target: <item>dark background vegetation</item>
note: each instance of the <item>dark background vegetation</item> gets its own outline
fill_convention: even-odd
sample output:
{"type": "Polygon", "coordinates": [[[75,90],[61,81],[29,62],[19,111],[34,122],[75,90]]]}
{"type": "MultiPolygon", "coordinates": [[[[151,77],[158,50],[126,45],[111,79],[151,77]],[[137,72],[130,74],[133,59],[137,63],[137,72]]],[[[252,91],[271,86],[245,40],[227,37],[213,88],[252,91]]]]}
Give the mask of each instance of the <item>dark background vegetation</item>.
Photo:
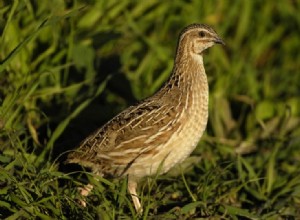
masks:
{"type": "Polygon", "coordinates": [[[272,1],[206,1],[202,0],[186,1],[169,1],[149,0],[145,1],[115,0],[81,1],[64,0],[42,1],[16,0],[12,1],[0,1],[0,189],[0,218],[17,219],[83,219],[149,218],[174,219],[201,218],[260,219],[297,219],[300,215],[300,54],[300,0],[272,1]],[[82,184],[63,168],[64,152],[72,149],[87,135],[129,105],[154,93],[168,77],[171,72],[178,34],[183,27],[192,23],[203,23],[211,25],[226,42],[226,47],[213,47],[205,55],[204,60],[210,86],[210,116],[207,132],[192,156],[179,168],[167,175],[145,180],[139,189],[145,212],[137,217],[126,189],[126,181],[102,180],[98,182],[89,176],[96,189],[88,200],[88,208],[83,208],[76,203],[77,192],[75,187],[82,184]]]}

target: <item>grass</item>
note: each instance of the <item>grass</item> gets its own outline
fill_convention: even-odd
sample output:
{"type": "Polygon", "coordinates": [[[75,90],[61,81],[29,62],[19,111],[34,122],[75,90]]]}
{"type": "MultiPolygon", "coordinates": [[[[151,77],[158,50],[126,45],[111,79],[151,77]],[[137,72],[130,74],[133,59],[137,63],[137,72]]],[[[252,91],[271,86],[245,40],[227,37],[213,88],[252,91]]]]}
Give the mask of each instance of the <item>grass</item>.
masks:
{"type": "Polygon", "coordinates": [[[299,219],[300,207],[300,77],[299,32],[300,28],[299,1],[237,1],[233,4],[225,1],[178,1],[172,2],[151,0],[140,3],[127,0],[97,1],[41,1],[18,0],[0,2],[0,161],[0,219],[204,219],[299,219]],[[206,23],[213,26],[226,43],[227,47],[213,47],[205,56],[205,63],[210,85],[210,115],[207,132],[190,158],[166,175],[145,179],[138,188],[145,211],[141,217],[136,214],[126,188],[126,180],[113,180],[101,179],[97,181],[88,172],[64,166],[65,153],[72,149],[87,135],[127,106],[154,93],[168,77],[171,71],[178,33],[184,26],[195,22],[206,23]],[[84,185],[85,179],[95,185],[95,189],[89,198],[87,208],[81,207],[76,201],[79,197],[75,187],[84,185]]]}

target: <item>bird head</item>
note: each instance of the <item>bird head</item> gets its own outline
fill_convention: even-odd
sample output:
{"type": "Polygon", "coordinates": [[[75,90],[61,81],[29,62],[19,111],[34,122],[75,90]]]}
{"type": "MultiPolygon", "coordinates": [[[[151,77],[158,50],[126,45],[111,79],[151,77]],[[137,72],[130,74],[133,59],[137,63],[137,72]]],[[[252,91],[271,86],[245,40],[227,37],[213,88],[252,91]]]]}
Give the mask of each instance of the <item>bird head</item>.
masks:
{"type": "Polygon", "coordinates": [[[223,41],[213,29],[207,25],[201,24],[192,24],[183,29],[183,30],[180,35],[179,39],[179,43],[178,45],[179,47],[183,47],[182,49],[186,52],[193,55],[196,54],[202,54],[203,51],[212,46],[215,44],[220,44],[225,45],[224,41],[223,41]]]}

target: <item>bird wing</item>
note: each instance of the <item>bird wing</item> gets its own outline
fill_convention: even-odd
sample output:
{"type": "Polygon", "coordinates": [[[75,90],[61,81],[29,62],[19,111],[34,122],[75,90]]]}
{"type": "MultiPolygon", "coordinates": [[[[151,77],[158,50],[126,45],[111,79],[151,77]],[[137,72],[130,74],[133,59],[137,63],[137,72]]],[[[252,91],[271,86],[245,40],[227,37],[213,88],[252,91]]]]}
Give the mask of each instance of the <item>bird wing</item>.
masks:
{"type": "Polygon", "coordinates": [[[69,155],[69,162],[78,162],[85,166],[90,166],[104,164],[112,164],[115,166],[126,166],[142,154],[153,154],[158,151],[158,147],[166,143],[177,128],[179,123],[175,123],[174,118],[176,118],[174,114],[178,114],[178,109],[174,106],[167,106],[162,100],[153,102],[149,100],[128,108],[119,114],[83,141],[78,150],[69,155]]]}

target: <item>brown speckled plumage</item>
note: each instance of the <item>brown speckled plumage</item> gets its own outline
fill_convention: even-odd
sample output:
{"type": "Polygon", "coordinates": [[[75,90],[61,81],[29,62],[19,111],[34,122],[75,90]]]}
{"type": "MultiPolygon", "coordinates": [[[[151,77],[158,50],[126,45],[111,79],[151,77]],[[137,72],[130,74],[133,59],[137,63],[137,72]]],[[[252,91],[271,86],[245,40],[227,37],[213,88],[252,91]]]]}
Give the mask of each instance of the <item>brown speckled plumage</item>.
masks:
{"type": "Polygon", "coordinates": [[[103,126],[83,141],[77,150],[69,154],[68,159],[68,163],[77,163],[90,168],[95,173],[102,176],[108,176],[119,177],[128,176],[128,188],[133,200],[136,209],[141,211],[141,206],[136,193],[136,188],[137,182],[140,178],[157,173],[157,172],[164,173],[176,164],[184,160],[194,150],[204,131],[207,123],[208,113],[208,85],[203,62],[202,53],[206,48],[210,47],[215,43],[219,43],[224,44],[213,29],[206,25],[200,24],[192,24],[184,29],[181,33],[179,38],[173,71],[171,77],[159,91],[152,96],[133,106],[131,106],[116,116],[103,126]]]}

